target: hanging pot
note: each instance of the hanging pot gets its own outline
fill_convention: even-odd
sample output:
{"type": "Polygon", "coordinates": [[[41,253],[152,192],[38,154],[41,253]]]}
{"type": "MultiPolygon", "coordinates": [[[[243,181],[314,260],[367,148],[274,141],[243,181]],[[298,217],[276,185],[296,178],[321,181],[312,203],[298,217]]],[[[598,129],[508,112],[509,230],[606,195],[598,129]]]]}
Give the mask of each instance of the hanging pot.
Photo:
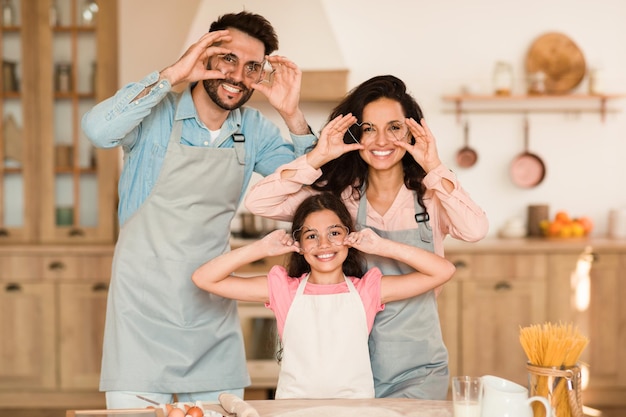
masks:
{"type": "Polygon", "coordinates": [[[469,146],[469,127],[468,122],[465,122],[464,129],[464,146],[457,152],[456,159],[457,164],[459,167],[466,168],[472,167],[477,161],[478,156],[475,150],[469,146]]]}
{"type": "Polygon", "coordinates": [[[510,166],[510,174],[513,182],[518,186],[524,188],[531,188],[540,184],[544,179],[546,171],[544,163],[540,157],[535,154],[530,152],[528,144],[529,138],[529,128],[528,119],[525,119],[524,126],[524,152],[517,156],[512,162],[510,166]]]}

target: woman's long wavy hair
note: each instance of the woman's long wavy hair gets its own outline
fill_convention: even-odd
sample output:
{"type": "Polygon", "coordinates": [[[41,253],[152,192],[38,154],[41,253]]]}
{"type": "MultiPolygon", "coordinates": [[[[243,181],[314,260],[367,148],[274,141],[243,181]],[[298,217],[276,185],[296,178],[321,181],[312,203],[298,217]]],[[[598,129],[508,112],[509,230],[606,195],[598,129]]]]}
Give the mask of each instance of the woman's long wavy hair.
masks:
{"type": "MultiPolygon", "coordinates": [[[[361,124],[363,120],[363,111],[366,105],[382,98],[390,99],[399,102],[403,110],[405,117],[414,119],[419,123],[423,117],[422,111],[416,101],[407,91],[405,83],[393,75],[383,75],[371,78],[354,88],[334,109],[327,120],[331,121],[338,116],[352,113],[361,124]]],[[[344,154],[320,167],[323,173],[311,187],[316,190],[330,192],[335,195],[340,196],[345,189],[352,186],[352,194],[355,199],[360,199],[367,186],[368,170],[368,165],[360,156],[358,150],[344,154]]],[[[416,191],[419,205],[426,211],[423,196],[426,189],[422,182],[426,174],[424,170],[407,151],[402,160],[404,175],[404,183],[407,188],[416,191]]],[[[347,131],[344,137],[344,143],[353,143],[352,137],[347,131]]],[[[360,136],[355,132],[355,137],[360,141],[360,136]]]]}
{"type": "MultiPolygon", "coordinates": [[[[348,227],[350,231],[355,231],[354,223],[349,212],[341,198],[330,193],[322,193],[308,197],[302,202],[297,209],[294,215],[292,225],[292,233],[303,226],[308,216],[313,213],[325,210],[330,210],[338,216],[342,224],[348,227]]],[[[361,278],[365,272],[366,264],[365,258],[361,252],[354,248],[350,247],[346,259],[343,263],[343,273],[348,276],[361,278]]],[[[288,259],[287,270],[288,276],[298,278],[311,271],[310,265],[301,254],[293,252],[288,259]]]]}

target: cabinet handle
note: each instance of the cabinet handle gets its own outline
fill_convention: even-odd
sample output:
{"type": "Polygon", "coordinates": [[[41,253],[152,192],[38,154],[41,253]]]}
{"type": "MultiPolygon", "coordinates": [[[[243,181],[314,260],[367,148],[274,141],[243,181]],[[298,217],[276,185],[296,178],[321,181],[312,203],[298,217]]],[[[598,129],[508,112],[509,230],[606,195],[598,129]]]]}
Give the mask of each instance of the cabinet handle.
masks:
{"type": "Polygon", "coordinates": [[[0,237],[8,237],[10,234],[8,230],[4,228],[1,228],[0,231],[0,237]]]}
{"type": "Polygon", "coordinates": [[[61,270],[65,269],[65,264],[59,261],[54,261],[50,263],[48,269],[51,270],[61,270]]]}
{"type": "Polygon", "coordinates": [[[505,281],[501,281],[497,283],[496,283],[494,287],[494,290],[497,291],[508,291],[512,289],[512,285],[509,282],[505,281]]]}
{"type": "Polygon", "coordinates": [[[5,290],[7,292],[20,292],[22,289],[21,285],[14,283],[10,283],[6,285],[5,290]]]}
{"type": "Polygon", "coordinates": [[[104,283],[97,283],[93,285],[92,290],[94,292],[106,292],[108,289],[108,284],[104,283]]]}
{"type": "Polygon", "coordinates": [[[461,260],[456,260],[458,261],[454,261],[453,264],[457,269],[464,268],[468,267],[467,266],[467,263],[465,261],[461,260]]]}
{"type": "Polygon", "coordinates": [[[84,236],[85,234],[83,230],[82,229],[74,228],[73,228],[68,232],[68,236],[72,237],[79,236],[84,236]]]}
{"type": "Polygon", "coordinates": [[[264,259],[260,259],[252,262],[249,264],[256,266],[261,266],[265,265],[265,261],[264,259]]]}

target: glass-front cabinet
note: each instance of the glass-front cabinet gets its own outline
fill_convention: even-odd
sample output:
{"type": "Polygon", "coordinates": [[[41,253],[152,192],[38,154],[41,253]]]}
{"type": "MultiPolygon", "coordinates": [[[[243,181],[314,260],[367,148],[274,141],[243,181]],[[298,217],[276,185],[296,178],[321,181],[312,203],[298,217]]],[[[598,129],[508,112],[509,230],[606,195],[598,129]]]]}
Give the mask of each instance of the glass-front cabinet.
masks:
{"type": "Polygon", "coordinates": [[[2,176],[0,200],[0,241],[19,241],[47,243],[100,243],[113,242],[115,238],[116,185],[118,172],[118,153],[114,151],[96,150],[81,132],[81,117],[97,102],[113,94],[117,88],[117,2],[109,0],[1,0],[3,9],[2,42],[3,69],[2,102],[2,124],[0,162],[2,176]]]}
{"type": "Polygon", "coordinates": [[[23,21],[32,18],[32,10],[23,9],[20,3],[12,0],[1,0],[2,10],[2,23],[0,33],[0,49],[2,57],[2,74],[0,86],[0,180],[0,241],[29,241],[35,238],[34,220],[33,184],[35,159],[32,143],[36,134],[36,127],[31,122],[36,116],[34,96],[25,94],[25,90],[33,86],[35,62],[32,55],[26,46],[35,41],[35,33],[23,30],[23,21]]]}

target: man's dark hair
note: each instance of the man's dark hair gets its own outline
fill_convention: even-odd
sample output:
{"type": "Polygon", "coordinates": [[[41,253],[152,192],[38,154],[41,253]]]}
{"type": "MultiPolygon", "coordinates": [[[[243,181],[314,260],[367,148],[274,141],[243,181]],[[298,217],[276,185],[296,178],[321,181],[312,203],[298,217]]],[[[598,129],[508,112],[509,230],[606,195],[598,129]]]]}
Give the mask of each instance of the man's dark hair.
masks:
{"type": "Polygon", "coordinates": [[[216,21],[211,24],[209,31],[210,32],[231,28],[236,29],[247,34],[252,37],[261,41],[264,45],[265,51],[265,55],[269,55],[278,49],[278,38],[272,25],[267,19],[260,15],[244,11],[243,12],[226,14],[219,17],[216,21]]]}

